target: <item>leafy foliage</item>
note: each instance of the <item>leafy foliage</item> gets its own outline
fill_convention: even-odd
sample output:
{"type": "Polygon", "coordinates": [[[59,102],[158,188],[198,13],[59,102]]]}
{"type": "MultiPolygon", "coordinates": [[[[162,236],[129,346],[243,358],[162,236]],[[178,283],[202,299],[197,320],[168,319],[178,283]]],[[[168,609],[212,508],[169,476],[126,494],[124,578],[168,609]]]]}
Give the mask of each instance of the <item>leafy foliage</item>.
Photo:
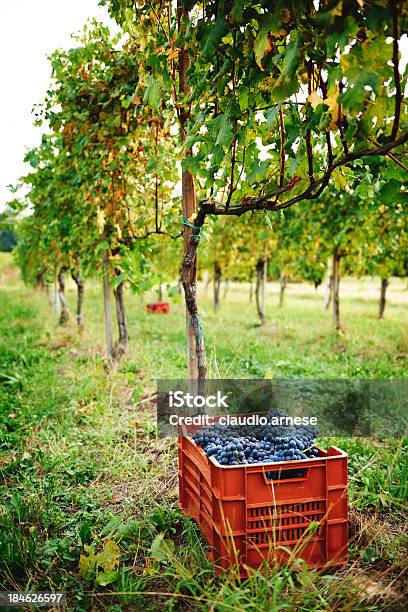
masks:
{"type": "Polygon", "coordinates": [[[351,160],[369,154],[396,139],[399,132],[406,139],[406,108],[401,109],[401,96],[406,78],[398,73],[398,40],[406,25],[398,4],[381,0],[368,4],[356,1],[315,4],[296,1],[289,6],[281,0],[270,5],[258,1],[244,2],[179,3],[177,11],[174,4],[163,1],[133,4],[127,0],[105,1],[114,16],[135,41],[141,40],[142,68],[145,72],[144,100],[152,106],[158,105],[155,97],[152,104],[150,90],[154,85],[170,115],[188,105],[188,121],[185,153],[184,166],[203,181],[201,190],[203,197],[218,196],[227,208],[231,204],[250,204],[251,198],[268,200],[271,208],[321,193],[335,171],[341,181],[340,168],[351,160]],[[195,58],[188,70],[188,94],[177,92],[176,63],[185,52],[195,58]]]}
{"type": "Polygon", "coordinates": [[[26,159],[34,170],[23,179],[30,187],[28,197],[34,212],[23,224],[20,263],[31,257],[39,261],[43,252],[43,261],[38,267],[53,270],[64,264],[69,266],[76,265],[79,260],[86,270],[100,269],[101,253],[108,250],[110,262],[118,283],[125,278],[138,289],[142,273],[146,281],[149,270],[145,256],[151,248],[149,237],[155,233],[164,234],[173,221],[174,213],[172,194],[174,186],[174,143],[162,119],[141,103],[135,92],[138,81],[138,55],[131,46],[111,38],[107,27],[94,23],[86,27],[78,45],[67,51],[56,51],[51,57],[53,84],[42,107],[38,111],[38,123],[47,120],[52,132],[43,136],[41,146],[28,152],[26,159]]]}

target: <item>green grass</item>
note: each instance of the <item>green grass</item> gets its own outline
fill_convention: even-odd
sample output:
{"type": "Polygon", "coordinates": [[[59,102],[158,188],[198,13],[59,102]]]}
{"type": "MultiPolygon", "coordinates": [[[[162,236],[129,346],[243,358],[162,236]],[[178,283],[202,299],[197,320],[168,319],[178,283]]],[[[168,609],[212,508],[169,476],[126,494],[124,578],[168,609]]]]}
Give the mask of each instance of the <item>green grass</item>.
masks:
{"type": "MultiPolygon", "coordinates": [[[[153,389],[156,377],[185,377],[185,341],[181,306],[175,304],[167,317],[148,315],[138,296],[126,296],[130,325],[130,349],[128,357],[114,372],[107,372],[104,362],[101,293],[96,286],[87,289],[86,310],[87,329],[80,337],[72,324],[60,329],[44,295],[23,287],[7,265],[0,294],[0,589],[28,588],[33,590],[66,589],[71,609],[146,610],[168,609],[239,610],[372,610],[394,605],[394,610],[403,609],[408,542],[406,502],[407,498],[408,450],[406,442],[384,440],[336,439],[350,454],[350,478],[351,560],[344,569],[326,574],[308,570],[301,564],[295,568],[263,568],[243,582],[233,573],[218,577],[206,556],[207,547],[197,527],[177,509],[177,450],[174,440],[156,440],[148,406],[137,402],[153,389]]],[[[210,300],[202,296],[204,322],[212,376],[247,377],[293,376],[324,377],[404,377],[407,344],[404,338],[404,294],[402,282],[392,294],[385,321],[377,321],[375,299],[356,294],[357,284],[347,280],[346,290],[356,292],[343,300],[344,333],[339,336],[330,329],[330,315],[322,310],[321,299],[311,288],[290,287],[284,309],[278,309],[276,292],[270,296],[268,316],[271,323],[263,329],[258,327],[253,305],[249,305],[246,289],[233,286],[217,317],[212,313],[210,300]]],[[[75,292],[69,290],[69,300],[73,306],[75,292]]]]}
{"type": "MultiPolygon", "coordinates": [[[[206,340],[210,377],[239,377],[384,378],[404,378],[407,366],[407,320],[406,307],[408,296],[402,281],[394,279],[389,290],[391,302],[387,305],[386,318],[382,321],[377,320],[377,303],[375,297],[364,297],[376,291],[376,285],[346,279],[342,288],[345,293],[353,292],[353,296],[344,298],[342,306],[343,333],[339,335],[331,327],[331,313],[323,310],[321,291],[317,293],[311,286],[289,285],[284,308],[278,308],[277,284],[269,288],[267,312],[267,326],[259,328],[254,304],[249,303],[247,287],[233,284],[218,313],[214,314],[211,301],[211,289],[206,297],[204,289],[200,288],[201,317],[206,340]]],[[[152,292],[142,304],[140,297],[129,294],[127,301],[131,344],[129,360],[134,361],[138,376],[152,383],[159,377],[182,378],[186,376],[185,362],[186,358],[185,337],[181,302],[173,305],[171,313],[165,317],[148,315],[145,302],[156,299],[152,292]]],[[[103,310],[100,288],[93,283],[88,289],[85,312],[88,328],[88,346],[103,352],[103,310]]],[[[69,300],[74,308],[75,292],[72,286],[69,292],[69,300]]]]}

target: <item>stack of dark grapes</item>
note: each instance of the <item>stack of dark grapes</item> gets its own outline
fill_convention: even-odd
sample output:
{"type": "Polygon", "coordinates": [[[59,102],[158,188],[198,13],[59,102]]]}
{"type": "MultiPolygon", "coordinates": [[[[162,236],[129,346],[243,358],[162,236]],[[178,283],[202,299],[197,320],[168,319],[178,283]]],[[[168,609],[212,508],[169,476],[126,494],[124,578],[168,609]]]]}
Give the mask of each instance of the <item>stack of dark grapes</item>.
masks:
{"type": "MultiPolygon", "coordinates": [[[[216,423],[208,426],[198,431],[192,436],[194,441],[203,448],[207,457],[213,456],[222,466],[276,462],[316,458],[319,453],[314,443],[319,433],[318,428],[308,425],[283,426],[265,425],[261,427],[244,425],[233,427],[216,423]]],[[[279,477],[284,478],[285,474],[281,472],[267,472],[267,477],[274,478],[279,477]]],[[[280,411],[274,410],[269,412],[266,416],[287,416],[280,411]]],[[[303,476],[303,471],[299,470],[298,476],[303,476]]],[[[291,477],[297,476],[291,470],[291,477]]]]}

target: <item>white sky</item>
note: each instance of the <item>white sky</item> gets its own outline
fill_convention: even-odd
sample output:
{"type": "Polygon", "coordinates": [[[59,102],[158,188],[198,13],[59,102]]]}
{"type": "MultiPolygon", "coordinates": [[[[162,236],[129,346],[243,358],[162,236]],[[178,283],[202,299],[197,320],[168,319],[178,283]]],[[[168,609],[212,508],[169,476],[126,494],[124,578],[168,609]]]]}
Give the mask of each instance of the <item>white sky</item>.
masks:
{"type": "Polygon", "coordinates": [[[22,162],[26,150],[39,143],[41,136],[41,128],[35,128],[32,124],[33,119],[31,112],[33,105],[42,101],[50,81],[50,71],[47,55],[57,48],[68,48],[71,43],[70,35],[80,30],[88,17],[95,17],[108,23],[107,10],[98,6],[98,0],[0,0],[0,71],[2,87],[0,98],[0,210],[4,209],[4,204],[12,197],[6,185],[15,183],[19,177],[25,174],[29,167],[22,162]]]}

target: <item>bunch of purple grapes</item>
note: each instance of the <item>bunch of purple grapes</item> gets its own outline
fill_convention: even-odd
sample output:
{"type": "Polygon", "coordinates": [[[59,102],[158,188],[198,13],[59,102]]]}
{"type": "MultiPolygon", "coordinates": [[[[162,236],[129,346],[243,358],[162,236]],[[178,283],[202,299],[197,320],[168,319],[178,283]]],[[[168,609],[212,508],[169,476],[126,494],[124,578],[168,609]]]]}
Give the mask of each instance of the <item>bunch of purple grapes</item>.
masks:
{"type": "MultiPolygon", "coordinates": [[[[317,428],[309,425],[281,426],[266,425],[261,427],[251,426],[240,426],[232,427],[216,423],[208,426],[198,431],[192,436],[194,441],[202,447],[207,457],[214,457],[221,465],[226,466],[266,463],[315,458],[320,454],[314,444],[319,432],[317,428]]],[[[269,412],[267,416],[286,416],[282,412],[276,410],[269,412]]],[[[275,476],[271,472],[271,477],[275,476]]]]}

